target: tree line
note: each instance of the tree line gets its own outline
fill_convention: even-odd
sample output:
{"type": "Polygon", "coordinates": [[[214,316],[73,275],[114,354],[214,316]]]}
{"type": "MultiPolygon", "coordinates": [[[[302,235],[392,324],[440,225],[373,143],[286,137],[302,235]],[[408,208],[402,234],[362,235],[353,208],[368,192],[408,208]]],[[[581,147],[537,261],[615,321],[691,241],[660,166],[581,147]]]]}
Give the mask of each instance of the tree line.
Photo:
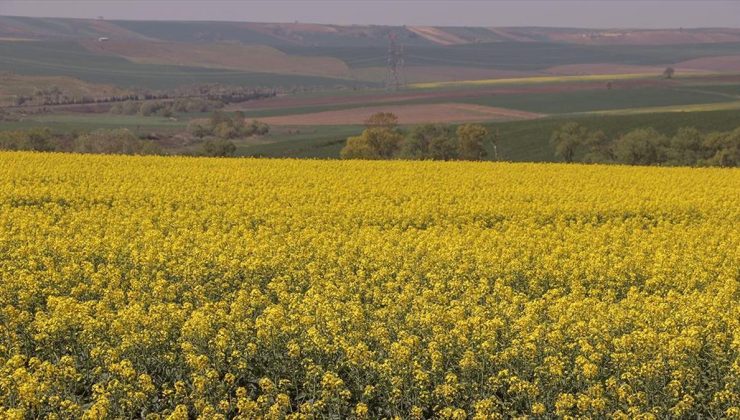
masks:
{"type": "Polygon", "coordinates": [[[12,103],[14,107],[34,106],[76,105],[102,103],[141,102],[159,100],[192,99],[201,99],[207,101],[217,101],[225,104],[242,102],[273,97],[278,94],[278,89],[256,88],[216,84],[201,84],[203,85],[186,86],[166,91],[140,91],[109,95],[82,95],[70,92],[59,86],[54,86],[36,89],[32,94],[15,96],[12,103]]]}
{"type": "Polygon", "coordinates": [[[270,129],[269,125],[256,120],[247,123],[246,118],[243,112],[239,111],[230,114],[220,111],[213,112],[208,120],[191,120],[187,129],[190,134],[198,138],[215,137],[226,139],[246,138],[258,135],[264,135],[268,133],[270,129]]]}
{"type": "Polygon", "coordinates": [[[31,128],[31,129],[0,132],[0,149],[5,150],[51,152],[91,153],[106,154],[139,154],[146,155],[163,153],[162,148],[153,140],[140,138],[127,129],[101,129],[82,134],[66,133],[56,133],[48,128],[31,128]]]}
{"type": "Polygon", "coordinates": [[[255,120],[247,122],[243,113],[237,112],[230,114],[216,110],[209,119],[191,121],[186,132],[168,136],[156,134],[138,135],[127,129],[100,129],[81,134],[53,132],[50,128],[35,128],[10,131],[0,131],[0,150],[113,154],[137,154],[141,155],[160,154],[179,154],[205,156],[235,156],[237,147],[232,140],[265,135],[271,130],[268,125],[255,120]]]}
{"type": "Polygon", "coordinates": [[[201,113],[216,110],[224,107],[225,103],[217,100],[210,100],[199,98],[185,98],[168,101],[127,101],[113,105],[109,112],[113,114],[172,117],[175,113],[201,113]]]}
{"type": "Polygon", "coordinates": [[[714,166],[731,167],[740,166],[740,127],[732,131],[704,133],[693,127],[680,128],[673,136],[666,135],[651,127],[636,129],[614,138],[609,138],[603,131],[590,129],[575,122],[568,122],[553,132],[550,141],[556,155],[567,162],[612,163],[635,165],[698,166],[714,166]]]}
{"type": "Polygon", "coordinates": [[[456,128],[450,125],[442,124],[426,124],[415,127],[407,133],[398,126],[398,117],[391,113],[378,113],[371,116],[365,123],[366,128],[359,136],[349,137],[344,148],[340,151],[340,156],[344,159],[392,159],[396,158],[418,160],[481,160],[487,155],[485,143],[490,138],[487,128],[479,124],[467,124],[461,125],[456,128]]]}

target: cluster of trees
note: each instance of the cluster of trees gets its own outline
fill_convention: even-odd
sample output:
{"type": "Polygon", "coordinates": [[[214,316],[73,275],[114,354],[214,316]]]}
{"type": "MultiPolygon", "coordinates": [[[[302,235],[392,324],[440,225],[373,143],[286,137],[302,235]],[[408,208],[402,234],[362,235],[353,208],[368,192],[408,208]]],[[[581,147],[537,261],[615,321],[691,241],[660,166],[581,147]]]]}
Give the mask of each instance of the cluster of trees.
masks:
{"type": "Polygon", "coordinates": [[[245,138],[260,135],[266,135],[269,131],[269,125],[256,120],[247,123],[244,114],[240,111],[230,114],[219,111],[215,111],[208,120],[194,120],[189,123],[188,128],[189,133],[198,138],[203,138],[214,137],[227,140],[241,138],[245,138]]]}
{"type": "MultiPolygon", "coordinates": [[[[142,91],[112,95],[81,95],[70,92],[59,86],[52,86],[36,90],[30,95],[15,95],[12,105],[17,107],[28,106],[77,105],[84,104],[130,102],[134,103],[160,100],[165,101],[178,100],[198,100],[206,102],[216,102],[224,104],[241,102],[277,96],[278,91],[274,89],[268,89],[216,84],[206,84],[202,85],[187,86],[168,91],[142,91]]],[[[128,104],[126,109],[130,110],[133,105],[128,104]]]]}
{"type": "Polygon", "coordinates": [[[705,134],[693,127],[680,128],[673,136],[667,136],[651,127],[633,130],[613,139],[608,138],[603,131],[593,130],[571,121],[553,132],[550,142],[554,148],[556,155],[568,162],[577,161],[595,163],[618,163],[634,165],[706,166],[720,166],[727,167],[740,166],[740,128],[727,132],[714,132],[705,134]]]}
{"type": "Polygon", "coordinates": [[[208,120],[192,120],[188,125],[188,131],[190,135],[202,141],[201,154],[207,156],[216,156],[221,157],[234,156],[236,151],[236,146],[231,140],[256,136],[266,135],[270,129],[269,125],[256,120],[247,123],[244,114],[240,111],[230,114],[220,111],[215,111],[208,120]]]}
{"type": "Polygon", "coordinates": [[[54,133],[48,128],[31,128],[33,129],[0,132],[0,149],[11,150],[62,152],[111,154],[161,154],[162,150],[155,141],[140,138],[127,129],[116,129],[108,130],[102,129],[78,135],[65,133],[54,133]]]}
{"type": "Polygon", "coordinates": [[[114,114],[129,115],[155,116],[170,117],[177,113],[207,112],[222,108],[224,106],[224,102],[199,98],[184,98],[180,99],[163,101],[128,101],[116,104],[110,109],[110,113],[114,114]]]}
{"type": "Polygon", "coordinates": [[[484,126],[477,124],[466,124],[455,128],[449,125],[441,124],[428,124],[417,126],[407,133],[399,128],[397,116],[391,113],[377,113],[369,118],[365,123],[366,129],[358,136],[348,138],[346,145],[341,151],[341,157],[345,159],[390,159],[397,158],[423,160],[482,160],[486,155],[485,143],[489,138],[489,132],[484,126]]]}
{"type": "Polygon", "coordinates": [[[201,150],[200,154],[204,156],[215,157],[227,157],[234,156],[236,152],[236,145],[232,141],[224,139],[214,138],[209,138],[204,141],[201,146],[201,150]]]}
{"type": "Polygon", "coordinates": [[[80,134],[61,132],[54,132],[48,128],[38,128],[10,131],[0,131],[0,150],[16,150],[50,152],[64,152],[110,154],[162,154],[166,153],[208,156],[235,156],[237,146],[231,141],[235,139],[267,134],[270,126],[258,121],[247,123],[242,112],[229,114],[216,110],[208,120],[191,122],[189,126],[190,134],[182,133],[167,137],[155,134],[140,136],[126,129],[116,129],[110,130],[102,129],[80,134]]]}
{"type": "Polygon", "coordinates": [[[62,88],[55,86],[43,89],[38,89],[31,95],[17,95],[14,99],[13,105],[17,107],[24,106],[39,106],[70,105],[117,102],[133,100],[137,100],[139,95],[133,94],[106,96],[97,96],[79,95],[64,91],[62,88]]]}
{"type": "Polygon", "coordinates": [[[183,97],[197,97],[208,100],[222,102],[226,104],[244,102],[252,100],[268,98],[276,96],[279,92],[275,89],[261,88],[255,88],[243,86],[224,85],[216,83],[210,84],[203,84],[188,86],[177,88],[174,92],[175,95],[183,97]]]}

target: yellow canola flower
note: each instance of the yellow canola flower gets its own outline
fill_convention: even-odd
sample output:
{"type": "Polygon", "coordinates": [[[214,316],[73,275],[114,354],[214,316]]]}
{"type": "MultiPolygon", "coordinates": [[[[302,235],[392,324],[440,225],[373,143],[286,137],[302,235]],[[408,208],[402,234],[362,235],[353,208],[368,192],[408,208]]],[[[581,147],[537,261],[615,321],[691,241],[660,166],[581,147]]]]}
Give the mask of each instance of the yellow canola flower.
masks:
{"type": "Polygon", "coordinates": [[[740,418],[740,170],[501,163],[320,161],[69,155],[2,152],[0,156],[0,418],[509,418],[513,417],[614,418],[740,418]]]}

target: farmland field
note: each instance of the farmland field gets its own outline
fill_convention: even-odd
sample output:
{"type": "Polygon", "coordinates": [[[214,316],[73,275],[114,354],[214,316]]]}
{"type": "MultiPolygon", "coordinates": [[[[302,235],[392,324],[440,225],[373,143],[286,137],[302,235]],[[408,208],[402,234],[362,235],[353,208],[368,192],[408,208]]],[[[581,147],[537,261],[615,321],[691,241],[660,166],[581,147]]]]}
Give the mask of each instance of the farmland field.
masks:
{"type": "MultiPolygon", "coordinates": [[[[653,79],[616,82],[612,90],[607,89],[605,83],[552,83],[513,85],[472,89],[468,88],[423,90],[411,90],[389,93],[373,91],[327,93],[323,95],[294,95],[249,102],[233,106],[253,118],[293,116],[293,121],[307,120],[313,117],[320,120],[328,111],[337,111],[341,114],[351,114],[353,109],[363,108],[384,109],[390,110],[399,106],[448,104],[452,115],[457,105],[472,104],[551,115],[602,111],[647,109],[665,106],[694,106],[721,109],[726,103],[729,108],[740,99],[736,92],[740,92],[740,85],[733,83],[702,85],[694,81],[672,84],[653,79]]],[[[434,118],[430,116],[425,122],[441,122],[447,120],[445,116],[434,118]]],[[[419,121],[408,121],[401,117],[401,123],[414,123],[419,121]]],[[[281,121],[291,121],[289,117],[281,121]]]]}
{"type": "Polygon", "coordinates": [[[50,115],[41,115],[33,116],[22,121],[16,121],[0,122],[0,130],[14,130],[35,127],[47,127],[57,132],[82,132],[108,128],[125,128],[135,132],[157,131],[162,132],[185,129],[186,122],[180,121],[175,121],[162,117],[152,117],[99,114],[54,114],[50,115]]]}
{"type": "Polygon", "coordinates": [[[44,41],[34,42],[0,42],[0,72],[12,72],[20,74],[38,76],[54,76],[61,75],[78,78],[90,82],[111,84],[122,87],[138,87],[154,89],[166,89],[189,84],[206,83],[243,84],[255,86],[313,86],[334,87],[339,85],[368,86],[372,84],[335,78],[271,73],[188,66],[136,63],[115,55],[105,55],[88,51],[76,43],[44,41]]]}
{"type": "Polygon", "coordinates": [[[611,90],[606,89],[554,92],[550,93],[515,94],[496,94],[486,97],[463,99],[463,101],[480,105],[504,107],[532,112],[555,114],[647,107],[730,102],[731,98],[712,92],[685,91],[677,89],[663,88],[638,87],[629,89],[611,90]]]}
{"type": "Polygon", "coordinates": [[[167,416],[312,417],[487,418],[540,415],[636,418],[640,416],[733,418],[740,415],[740,234],[740,172],[736,169],[693,169],[539,164],[325,161],[90,156],[0,152],[0,408],[2,418],[167,416]]]}
{"type": "MultiPolygon", "coordinates": [[[[538,42],[492,42],[441,47],[437,46],[409,46],[406,50],[406,64],[410,66],[460,66],[478,68],[486,68],[491,67],[502,70],[532,71],[543,70],[555,66],[577,63],[619,63],[623,65],[655,65],[685,61],[703,57],[736,55],[740,53],[740,43],[691,44],[687,45],[612,45],[604,46],[565,44],[538,42]]],[[[282,46],[278,48],[287,53],[298,55],[329,56],[339,58],[353,68],[360,68],[384,66],[386,58],[386,47],[382,46],[351,47],[347,46],[329,47],[282,46]]]]}
{"type": "Polygon", "coordinates": [[[387,105],[371,107],[358,107],[351,109],[345,109],[293,115],[267,117],[262,120],[268,123],[278,125],[336,125],[361,124],[372,115],[379,112],[392,112],[403,124],[418,124],[433,121],[441,123],[475,121],[485,121],[531,119],[537,118],[542,116],[534,113],[474,104],[454,103],[437,103],[439,104],[399,105],[387,105]]]}

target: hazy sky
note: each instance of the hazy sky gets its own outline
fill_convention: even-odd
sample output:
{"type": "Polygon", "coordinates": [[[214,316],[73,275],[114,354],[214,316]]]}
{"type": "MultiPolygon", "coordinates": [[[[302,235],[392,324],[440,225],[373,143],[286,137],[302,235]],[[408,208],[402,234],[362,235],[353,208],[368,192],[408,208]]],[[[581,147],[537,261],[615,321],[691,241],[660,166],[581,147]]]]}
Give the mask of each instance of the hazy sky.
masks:
{"type": "Polygon", "coordinates": [[[75,17],[94,18],[102,15],[107,19],[193,20],[211,20],[289,22],[293,21],[346,24],[382,24],[513,26],[606,27],[740,27],[740,0],[711,1],[656,0],[566,0],[430,0],[154,0],[0,0],[0,15],[75,17]]]}

